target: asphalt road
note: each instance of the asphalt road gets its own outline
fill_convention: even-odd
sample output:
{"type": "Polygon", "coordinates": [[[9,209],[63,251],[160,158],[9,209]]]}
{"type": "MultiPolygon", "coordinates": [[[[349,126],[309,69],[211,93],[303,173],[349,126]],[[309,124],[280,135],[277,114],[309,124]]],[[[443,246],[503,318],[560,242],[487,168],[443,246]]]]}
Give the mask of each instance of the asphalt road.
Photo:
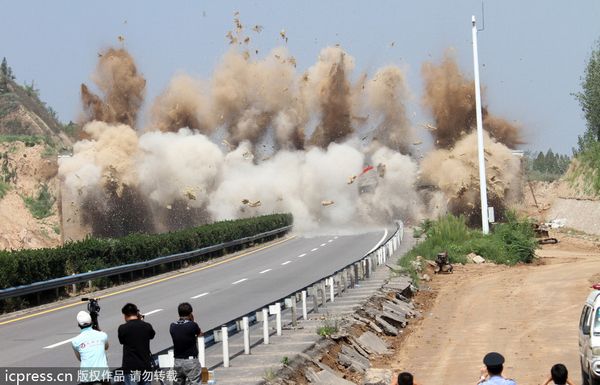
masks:
{"type": "MultiPolygon", "coordinates": [[[[171,322],[177,319],[177,305],[185,300],[192,304],[196,320],[204,331],[211,329],[278,299],[330,274],[363,256],[388,235],[388,230],[375,231],[349,236],[334,236],[298,237],[248,253],[223,263],[211,265],[149,284],[145,282],[132,290],[118,290],[110,296],[101,300],[100,326],[109,336],[108,362],[110,367],[120,367],[122,348],[117,339],[117,328],[123,321],[120,309],[127,302],[134,302],[146,316],[146,321],[152,324],[157,334],[150,347],[154,353],[172,346],[168,330],[171,322]]],[[[77,312],[86,308],[82,301],[81,305],[66,307],[12,322],[0,321],[0,367],[69,367],[78,366],[69,341],[79,333],[75,318],[77,312]]]]}

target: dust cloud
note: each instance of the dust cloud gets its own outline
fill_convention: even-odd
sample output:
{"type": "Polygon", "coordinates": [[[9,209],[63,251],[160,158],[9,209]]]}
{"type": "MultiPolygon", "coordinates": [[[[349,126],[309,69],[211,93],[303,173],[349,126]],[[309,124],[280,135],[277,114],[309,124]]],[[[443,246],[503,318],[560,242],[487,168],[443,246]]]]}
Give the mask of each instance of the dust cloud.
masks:
{"type": "MultiPolygon", "coordinates": [[[[449,210],[477,215],[476,147],[473,143],[474,103],[472,99],[472,83],[461,74],[454,60],[448,54],[439,65],[427,63],[422,69],[426,86],[424,104],[430,109],[435,122],[436,147],[420,164],[409,151],[416,130],[407,115],[406,104],[410,95],[402,68],[391,65],[375,70],[374,75],[362,74],[353,77],[355,59],[340,47],[325,47],[314,64],[303,73],[296,68],[296,61],[286,48],[278,47],[262,56],[253,50],[238,19],[234,31],[227,34],[232,46],[219,62],[209,79],[200,80],[183,73],[176,75],[160,95],[150,104],[148,124],[138,128],[146,81],[125,49],[110,49],[102,54],[93,78],[101,96],[82,85],[82,101],[85,117],[84,138],[75,144],[73,156],[60,159],[59,174],[63,183],[63,207],[70,207],[67,220],[79,223],[95,236],[116,236],[134,232],[157,232],[168,231],[223,219],[241,218],[276,212],[292,212],[298,231],[309,231],[321,228],[350,228],[384,224],[400,218],[415,222],[433,212],[416,187],[430,183],[446,197],[449,210]]],[[[519,144],[518,128],[486,113],[486,123],[494,138],[486,138],[491,193],[500,200],[509,199],[518,182],[518,164],[507,147],[519,144]]]]}
{"type": "Polygon", "coordinates": [[[123,123],[135,128],[139,111],[144,100],[146,81],[139,73],[132,57],[125,49],[117,49],[111,48],[99,54],[99,62],[92,79],[102,94],[103,98],[91,92],[85,84],[81,85],[82,102],[86,121],[96,120],[111,123],[123,123]]]}
{"type": "MultiPolygon", "coordinates": [[[[474,83],[472,79],[468,79],[460,70],[453,55],[453,51],[447,51],[439,64],[428,62],[422,65],[422,74],[425,84],[423,105],[430,110],[435,122],[432,132],[437,148],[448,148],[454,145],[457,141],[471,132],[476,127],[476,113],[474,83]]],[[[488,107],[484,106],[482,111],[484,128],[498,141],[511,148],[523,143],[520,134],[520,128],[503,119],[492,116],[488,111],[488,107]]]]}

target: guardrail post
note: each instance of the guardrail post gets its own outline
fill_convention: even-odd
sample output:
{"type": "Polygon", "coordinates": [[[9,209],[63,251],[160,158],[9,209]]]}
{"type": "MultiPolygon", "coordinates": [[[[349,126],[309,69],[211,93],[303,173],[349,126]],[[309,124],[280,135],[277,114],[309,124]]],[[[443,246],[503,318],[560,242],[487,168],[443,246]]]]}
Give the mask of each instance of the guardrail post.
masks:
{"type": "Polygon", "coordinates": [[[281,304],[282,303],[278,302],[275,304],[276,318],[276,322],[277,336],[281,336],[282,334],[282,328],[281,309],[281,304]]]}
{"type": "Polygon", "coordinates": [[[342,294],[341,279],[339,278],[335,281],[336,283],[336,285],[338,296],[342,296],[342,294]]]}
{"type": "Polygon", "coordinates": [[[230,367],[229,366],[229,356],[228,335],[228,329],[226,325],[225,325],[221,327],[222,340],[223,362],[223,366],[226,368],[230,367]]]}
{"type": "Polygon", "coordinates": [[[333,304],[334,300],[334,278],[333,276],[329,278],[330,288],[330,300],[333,304]]]}
{"type": "Polygon", "coordinates": [[[355,287],[358,283],[359,279],[359,265],[360,264],[356,263],[353,265],[354,269],[354,285],[355,287]]]}
{"type": "Polygon", "coordinates": [[[263,318],[263,340],[264,344],[269,344],[269,330],[268,319],[269,315],[268,308],[263,308],[262,312],[263,318]]]}
{"type": "Polygon", "coordinates": [[[305,290],[303,290],[301,294],[302,300],[302,309],[303,319],[306,320],[307,320],[307,302],[306,304],[307,296],[307,291],[305,290]]]}
{"type": "Polygon", "coordinates": [[[199,336],[198,338],[197,336],[198,354],[198,359],[200,363],[201,367],[206,367],[205,354],[205,340],[204,336],[199,336]]]}
{"type": "Polygon", "coordinates": [[[317,294],[318,296],[318,291],[314,286],[312,289],[313,307],[313,311],[314,313],[318,313],[318,301],[317,294]]]}
{"type": "Polygon", "coordinates": [[[244,316],[242,319],[243,328],[244,334],[244,353],[248,355],[249,353],[250,355],[250,348],[249,327],[249,321],[248,316],[244,316]]]}
{"type": "MultiPolygon", "coordinates": [[[[76,283],[73,283],[72,286],[72,294],[75,295],[76,295],[77,291],[77,288],[76,283]]],[[[73,276],[76,274],[74,273],[71,275],[73,276]]]]}
{"type": "Polygon", "coordinates": [[[346,279],[347,271],[344,269],[341,273],[341,281],[342,287],[341,291],[346,291],[347,285],[346,279]]]}
{"type": "Polygon", "coordinates": [[[370,273],[371,267],[370,260],[367,256],[364,261],[365,261],[365,277],[366,279],[370,278],[370,273]]]}
{"type": "Polygon", "coordinates": [[[291,312],[292,322],[292,326],[295,327],[297,326],[297,310],[296,299],[296,295],[294,295],[290,297],[291,303],[291,312]]]}
{"type": "MultiPolygon", "coordinates": [[[[91,290],[92,288],[92,280],[88,280],[88,289],[91,290]]],[[[88,273],[92,272],[90,271],[92,270],[88,270],[88,273]]]]}
{"type": "Polygon", "coordinates": [[[325,306],[326,302],[326,287],[325,280],[322,280],[320,283],[321,297],[321,301],[323,306],[325,306]]]}

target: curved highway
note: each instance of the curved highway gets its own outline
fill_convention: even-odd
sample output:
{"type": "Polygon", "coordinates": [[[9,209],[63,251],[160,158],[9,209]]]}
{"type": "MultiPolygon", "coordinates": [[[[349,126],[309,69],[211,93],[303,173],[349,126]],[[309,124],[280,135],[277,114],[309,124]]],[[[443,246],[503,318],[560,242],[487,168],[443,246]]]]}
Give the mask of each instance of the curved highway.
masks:
{"type": "MultiPolygon", "coordinates": [[[[123,321],[120,309],[127,302],[134,302],[146,316],[146,321],[152,324],[157,334],[151,345],[152,352],[158,352],[172,345],[168,329],[171,322],[177,319],[177,305],[185,300],[192,304],[196,320],[204,331],[211,329],[278,299],[332,273],[365,255],[388,236],[388,229],[349,236],[334,236],[296,237],[278,241],[274,244],[232,257],[211,265],[206,265],[164,278],[145,281],[138,285],[111,292],[100,300],[101,309],[99,321],[102,330],[109,335],[110,348],[108,352],[109,367],[120,367],[122,348],[117,339],[117,328],[123,321]]],[[[75,320],[76,312],[86,309],[84,302],[73,305],[69,304],[24,316],[9,318],[4,317],[0,322],[0,339],[2,343],[0,354],[0,367],[71,367],[78,366],[69,341],[80,332],[75,320]]]]}

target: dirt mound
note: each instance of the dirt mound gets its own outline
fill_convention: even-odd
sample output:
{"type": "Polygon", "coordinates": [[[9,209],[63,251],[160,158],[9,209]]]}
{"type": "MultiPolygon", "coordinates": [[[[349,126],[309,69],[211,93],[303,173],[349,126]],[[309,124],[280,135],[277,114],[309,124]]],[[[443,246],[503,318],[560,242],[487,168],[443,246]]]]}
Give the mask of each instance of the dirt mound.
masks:
{"type": "Polygon", "coordinates": [[[56,155],[48,155],[43,144],[29,146],[22,142],[0,143],[0,249],[12,249],[50,247],[59,245],[61,240],[58,212],[56,201],[58,184],[56,155]],[[45,189],[47,193],[43,194],[45,203],[50,203],[48,211],[44,207],[30,210],[25,203],[28,197],[30,202],[38,202],[39,193],[45,189]],[[32,212],[43,218],[35,218],[32,212]]]}

